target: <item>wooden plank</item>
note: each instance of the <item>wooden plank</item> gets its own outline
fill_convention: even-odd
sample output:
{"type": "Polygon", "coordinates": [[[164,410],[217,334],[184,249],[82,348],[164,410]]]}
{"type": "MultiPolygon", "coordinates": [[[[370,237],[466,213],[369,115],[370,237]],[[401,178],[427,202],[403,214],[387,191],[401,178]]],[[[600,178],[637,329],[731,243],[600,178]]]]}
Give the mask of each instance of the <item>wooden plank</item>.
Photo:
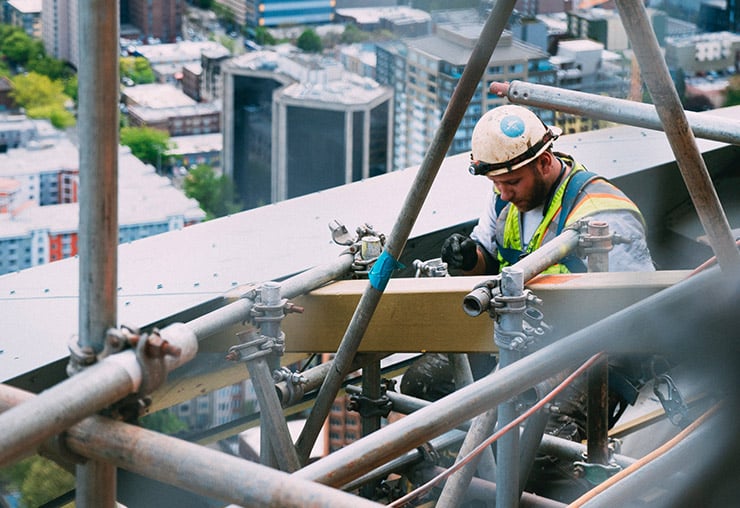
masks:
{"type": "MultiPolygon", "coordinates": [[[[359,349],[364,352],[489,352],[497,350],[493,340],[493,322],[487,314],[471,318],[462,309],[463,298],[477,285],[489,277],[391,278],[373,317],[359,349]]],[[[527,287],[543,300],[545,322],[555,327],[559,335],[570,333],[676,283],[688,276],[687,271],[663,271],[647,273],[599,273],[538,276],[527,287]]],[[[304,314],[291,314],[284,319],[282,325],[286,335],[286,350],[292,352],[335,352],[368,283],[365,279],[335,282],[292,301],[305,308],[304,314]]]]}

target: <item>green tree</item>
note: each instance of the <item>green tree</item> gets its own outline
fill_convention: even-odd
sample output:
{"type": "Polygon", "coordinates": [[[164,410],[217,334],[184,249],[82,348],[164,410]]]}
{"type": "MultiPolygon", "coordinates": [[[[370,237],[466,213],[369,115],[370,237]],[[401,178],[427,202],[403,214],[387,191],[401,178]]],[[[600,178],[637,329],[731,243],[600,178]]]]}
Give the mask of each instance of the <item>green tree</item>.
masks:
{"type": "Polygon", "coordinates": [[[131,149],[132,154],[144,162],[152,165],[159,170],[163,161],[166,160],[166,152],[171,147],[169,134],[167,132],[146,127],[122,127],[120,133],[120,142],[131,149]]]}
{"type": "Polygon", "coordinates": [[[348,24],[345,28],[343,32],[340,37],[340,42],[344,44],[351,44],[365,41],[369,39],[369,34],[361,30],[354,24],[348,24]]]}
{"type": "Polygon", "coordinates": [[[190,171],[184,181],[184,189],[187,196],[197,200],[209,219],[224,216],[241,210],[233,183],[226,175],[218,176],[210,166],[204,164],[200,164],[190,171]]]}
{"type": "Polygon", "coordinates": [[[296,42],[297,47],[305,52],[316,53],[320,53],[323,49],[323,45],[320,37],[314,30],[309,28],[302,32],[296,42]]]}
{"type": "Polygon", "coordinates": [[[729,83],[726,100],[725,106],[731,106],[740,105],[740,75],[734,75],[729,78],[729,83]]]}
{"type": "Polygon", "coordinates": [[[142,57],[121,57],[119,60],[120,78],[127,77],[137,84],[144,84],[153,83],[155,80],[155,75],[147,59],[142,57]]]}
{"type": "Polygon", "coordinates": [[[256,43],[260,45],[276,45],[276,40],[268,30],[265,27],[261,26],[254,30],[255,33],[254,38],[256,43]]]}
{"type": "Polygon", "coordinates": [[[216,15],[221,24],[229,31],[234,29],[236,25],[236,17],[232,9],[224,5],[218,3],[214,3],[212,7],[213,11],[216,15]]]}
{"type": "Polygon", "coordinates": [[[64,83],[60,81],[53,81],[46,76],[32,72],[16,76],[12,79],[13,83],[12,97],[19,106],[25,108],[27,115],[32,118],[49,118],[56,128],[63,128],[74,125],[75,121],[74,116],[66,109],[72,102],[71,98],[64,94],[64,83]]]}
{"type": "Polygon", "coordinates": [[[21,506],[28,507],[40,506],[53,500],[73,489],[75,484],[74,476],[50,460],[37,456],[33,456],[0,470],[0,482],[6,485],[6,489],[21,493],[21,506]]]}
{"type": "Polygon", "coordinates": [[[26,66],[29,61],[38,59],[44,56],[44,50],[41,42],[33,39],[20,29],[15,29],[3,33],[3,37],[0,41],[0,51],[12,64],[26,66]]]}
{"type": "Polygon", "coordinates": [[[163,410],[143,416],[139,421],[140,425],[147,429],[169,435],[173,435],[185,430],[188,428],[185,422],[184,422],[175,414],[167,410],[163,410]]]}

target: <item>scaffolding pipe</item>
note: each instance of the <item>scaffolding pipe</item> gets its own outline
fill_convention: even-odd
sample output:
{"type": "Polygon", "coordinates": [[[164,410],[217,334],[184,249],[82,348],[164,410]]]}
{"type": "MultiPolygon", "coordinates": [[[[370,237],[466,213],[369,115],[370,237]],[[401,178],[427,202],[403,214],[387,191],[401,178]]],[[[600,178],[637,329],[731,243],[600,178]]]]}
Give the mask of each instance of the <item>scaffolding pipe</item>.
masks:
{"type": "MultiPolygon", "coordinates": [[[[515,263],[511,267],[522,271],[525,283],[529,281],[544,270],[557,263],[577,248],[579,244],[580,234],[578,230],[573,227],[568,227],[559,235],[515,263]]],[[[478,316],[487,311],[490,303],[490,290],[479,288],[470,292],[463,300],[463,309],[470,316],[478,316]]]]}
{"type": "MultiPolygon", "coordinates": [[[[75,423],[99,411],[130,394],[137,393],[145,380],[146,372],[139,362],[135,351],[130,349],[110,356],[80,371],[74,376],[63,381],[44,391],[36,397],[0,415],[0,427],[3,431],[0,435],[0,468],[5,466],[23,457],[25,452],[35,448],[46,439],[62,432],[75,423]]],[[[184,324],[176,323],[162,330],[159,335],[167,342],[181,351],[178,356],[167,355],[162,360],[164,368],[168,372],[191,360],[197,354],[197,340],[184,324]]]]}
{"type": "MultiPolygon", "coordinates": [[[[523,313],[526,308],[523,272],[515,266],[503,267],[501,283],[502,296],[507,302],[497,315],[497,324],[494,328],[495,343],[499,346],[500,364],[502,371],[511,370],[521,358],[521,353],[513,344],[512,336],[521,336],[523,328],[523,313]]],[[[519,431],[513,431],[501,436],[497,444],[497,485],[496,508],[518,507],[519,489],[519,431]]],[[[501,403],[498,407],[498,427],[502,429],[517,418],[516,401],[512,398],[501,403]]],[[[472,478],[472,473],[467,480],[466,488],[472,478]]]]}
{"type": "MultiPolygon", "coordinates": [[[[500,96],[506,96],[510,102],[536,108],[541,108],[633,126],[662,131],[663,127],[654,105],[561,88],[515,80],[509,83],[495,82],[490,85],[490,91],[500,96]]],[[[686,111],[685,115],[695,136],[699,137],[740,146],[740,125],[737,121],[709,114],[686,111]]]]}
{"type": "MultiPolygon", "coordinates": [[[[428,406],[297,471],[293,476],[336,486],[343,485],[382,464],[393,457],[411,449],[539,383],[583,361],[597,353],[676,352],[677,341],[684,341],[678,351],[690,360],[712,353],[712,347],[719,348],[719,342],[740,325],[740,315],[733,310],[740,291],[738,280],[729,279],[714,268],[694,276],[609,316],[523,358],[506,372],[498,371],[433,403],[428,406]],[[707,327],[710,323],[713,333],[705,334],[706,340],[697,345],[695,334],[697,326],[707,327]],[[655,316],[671,316],[671,327],[666,329],[666,320],[655,316]],[[695,298],[701,294],[711,294],[713,298],[695,298]],[[702,316],[701,323],[697,323],[697,316],[702,316]]],[[[727,359],[719,355],[717,363],[727,359]]]]}
{"type": "Polygon", "coordinates": [[[737,464],[736,455],[732,456],[729,464],[721,460],[722,454],[737,448],[736,427],[736,412],[728,407],[711,416],[697,428],[653,460],[645,462],[634,470],[603,490],[585,494],[589,499],[581,502],[582,498],[575,500],[572,506],[587,508],[602,508],[638,505],[669,508],[677,506],[712,506],[733,503],[734,495],[717,495],[716,486],[719,478],[725,478],[730,492],[735,490],[736,470],[731,464],[737,464]],[[733,435],[734,447],[717,439],[718,435],[733,435]]]}
{"type": "MultiPolygon", "coordinates": [[[[475,381],[472,372],[468,355],[465,353],[448,354],[448,356],[453,366],[455,385],[456,389],[471,384],[475,381]]],[[[496,464],[492,449],[493,448],[489,447],[482,451],[477,461],[477,471],[479,476],[484,480],[495,482],[496,474],[496,464]]],[[[495,424],[496,416],[493,415],[493,420],[495,424]]]]}
{"type": "MultiPolygon", "coordinates": [[[[134,473],[214,499],[242,506],[256,506],[290,508],[333,508],[337,506],[351,506],[359,508],[369,508],[382,506],[377,503],[309,481],[297,480],[285,473],[215,450],[132,425],[99,416],[90,416],[67,430],[63,437],[66,450],[83,457],[113,465],[134,473]]],[[[37,395],[6,385],[0,385],[0,412],[17,404],[32,404],[37,395]]]]}
{"type": "Polygon", "coordinates": [[[638,62],[644,80],[652,98],[695,209],[720,266],[730,276],[740,275],[740,254],[731,231],[730,226],[688,123],[648,16],[642,0],[616,0],[621,19],[638,62]]]}
{"type": "MultiPolygon", "coordinates": [[[[545,455],[551,455],[568,462],[582,461],[587,449],[586,445],[547,434],[543,434],[539,446],[539,452],[545,455]]],[[[393,411],[407,415],[433,404],[429,401],[394,392],[386,392],[393,405],[393,411]]],[[[613,454],[612,459],[621,467],[627,467],[635,462],[634,458],[619,454],[613,454]]],[[[545,395],[555,387],[551,384],[551,380],[547,380],[535,387],[547,387],[547,391],[537,395],[541,397],[545,395]]],[[[348,393],[360,393],[359,388],[351,385],[345,388],[348,393]]],[[[465,422],[456,427],[457,430],[465,431],[469,430],[469,424],[465,422]]],[[[562,381],[563,377],[553,378],[562,381]]]]}
{"type": "MultiPolygon", "coordinates": [[[[480,454],[447,479],[436,505],[441,508],[460,506],[460,502],[468,488],[481,459],[480,454]]],[[[456,463],[462,460],[469,454],[481,443],[493,433],[496,425],[498,410],[493,408],[478,416],[472,422],[457,456],[456,463]]],[[[494,460],[495,467],[493,471],[494,475],[498,474],[500,461],[494,460]]],[[[492,453],[490,445],[484,453],[492,453]]]]}
{"type": "MultiPolygon", "coordinates": [[[[81,354],[72,356],[70,361],[74,364],[91,361],[103,350],[107,329],[117,326],[118,172],[119,62],[119,1],[80,0],[77,9],[77,21],[79,41],[79,102],[77,110],[78,117],[80,190],[79,195],[79,274],[78,329],[77,348],[81,354]]],[[[115,507],[116,474],[114,469],[105,464],[89,462],[77,467],[77,481],[76,500],[79,506],[115,507]]],[[[81,365],[71,365],[70,372],[77,371],[81,365]]]]}
{"type": "MultiPolygon", "coordinates": [[[[497,488],[495,484],[479,478],[473,478],[464,499],[458,500],[462,503],[466,501],[472,501],[471,505],[476,505],[475,500],[484,500],[488,507],[495,501],[497,488]]],[[[519,506],[522,508],[566,508],[565,504],[558,501],[526,492],[523,492],[521,497],[519,506]]],[[[423,470],[422,481],[429,481],[444,471],[442,467],[437,466],[423,470]]]]}
{"type": "MultiPolygon", "coordinates": [[[[333,261],[325,265],[321,265],[300,273],[281,282],[281,297],[289,299],[301,295],[332,281],[342,278],[348,274],[354,261],[354,255],[350,253],[342,253],[333,261]]],[[[228,327],[241,323],[249,318],[254,304],[253,300],[249,298],[240,298],[238,300],[190,321],[187,324],[197,336],[198,340],[202,340],[228,327]]]]}
{"type": "Polygon", "coordinates": [[[463,431],[457,430],[453,430],[433,439],[426,443],[424,447],[419,447],[397,457],[376,469],[364,475],[341,487],[343,491],[353,491],[370,482],[374,482],[395,473],[400,474],[411,467],[432,459],[427,451],[438,452],[459,444],[463,439],[465,435],[463,431]]]}
{"type": "MultiPolygon", "coordinates": [[[[349,372],[352,360],[357,351],[374,312],[378,305],[387,281],[395,268],[412,229],[472,97],[481,79],[515,4],[515,0],[501,0],[496,3],[483,28],[479,39],[472,51],[470,58],[455,89],[432,142],[417,173],[381,256],[389,261],[381,267],[380,282],[367,284],[333,360],[333,367],[321,387],[314,406],[297,442],[298,454],[305,463],[326,419],[343,380],[349,372]]],[[[379,266],[377,261],[374,269],[379,266]]]]}

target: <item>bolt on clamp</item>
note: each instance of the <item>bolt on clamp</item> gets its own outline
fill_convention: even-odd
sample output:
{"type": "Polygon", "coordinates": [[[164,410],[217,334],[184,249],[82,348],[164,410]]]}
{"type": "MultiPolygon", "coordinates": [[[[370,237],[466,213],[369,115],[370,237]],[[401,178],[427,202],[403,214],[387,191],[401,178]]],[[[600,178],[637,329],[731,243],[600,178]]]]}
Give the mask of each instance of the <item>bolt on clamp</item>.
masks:
{"type": "Polygon", "coordinates": [[[441,258],[435,258],[425,261],[417,259],[413,261],[413,265],[416,270],[415,275],[416,278],[423,277],[444,277],[449,276],[447,263],[443,262],[441,258]]]}
{"type": "Polygon", "coordinates": [[[272,355],[283,356],[285,348],[285,334],[281,331],[278,337],[271,337],[261,334],[256,330],[252,329],[247,331],[236,333],[241,343],[230,347],[226,355],[226,360],[237,361],[250,361],[262,357],[272,355]]]}
{"type": "Polygon", "coordinates": [[[102,350],[97,354],[91,347],[80,348],[77,335],[72,336],[68,344],[68,348],[70,352],[70,360],[66,368],[67,375],[71,376],[79,372],[86,367],[91,365],[111,355],[119,352],[126,348],[135,346],[136,342],[139,337],[139,331],[123,325],[120,329],[114,328],[109,328],[106,332],[102,350]]]}

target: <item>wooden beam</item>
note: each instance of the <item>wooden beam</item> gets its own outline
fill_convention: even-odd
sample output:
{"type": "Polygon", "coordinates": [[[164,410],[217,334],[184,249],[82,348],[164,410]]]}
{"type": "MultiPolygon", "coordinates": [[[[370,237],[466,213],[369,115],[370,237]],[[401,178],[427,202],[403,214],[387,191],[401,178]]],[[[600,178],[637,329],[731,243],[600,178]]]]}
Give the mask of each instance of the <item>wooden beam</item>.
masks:
{"type": "MultiPolygon", "coordinates": [[[[493,340],[493,321],[487,314],[471,318],[462,309],[463,298],[477,285],[489,277],[446,277],[442,278],[407,278],[391,279],[374,314],[360,347],[361,352],[489,352],[497,350],[493,340]]],[[[543,301],[544,321],[555,328],[558,335],[568,334],[678,282],[688,276],[687,271],[661,271],[646,273],[598,273],[538,276],[526,286],[543,301]]],[[[336,282],[293,300],[295,304],[305,308],[304,314],[291,314],[283,320],[282,327],[286,335],[286,350],[292,352],[335,352],[368,281],[363,279],[336,282]]]]}

